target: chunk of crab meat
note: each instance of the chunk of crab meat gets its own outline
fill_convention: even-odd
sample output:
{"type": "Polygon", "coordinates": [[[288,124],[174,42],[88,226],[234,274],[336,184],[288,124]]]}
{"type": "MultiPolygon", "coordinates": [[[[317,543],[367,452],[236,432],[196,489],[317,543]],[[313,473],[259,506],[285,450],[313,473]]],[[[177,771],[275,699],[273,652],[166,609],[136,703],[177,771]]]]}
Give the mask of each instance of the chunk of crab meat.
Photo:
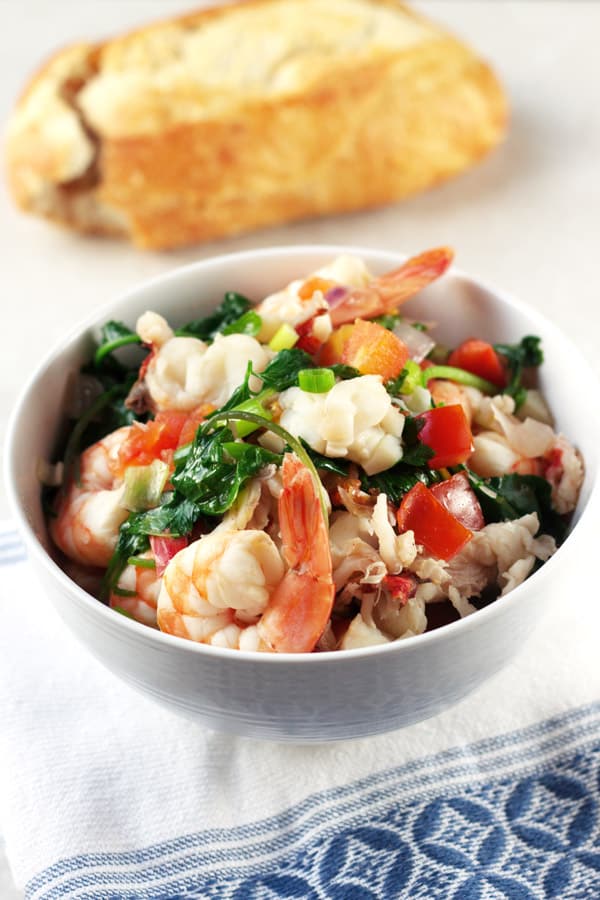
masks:
{"type": "Polygon", "coordinates": [[[345,633],[340,645],[340,650],[348,650],[361,648],[389,643],[391,638],[378,629],[375,624],[367,624],[359,612],[352,620],[348,628],[345,633]]]}
{"type": "Polygon", "coordinates": [[[374,474],[390,467],[402,457],[401,436],[405,417],[393,406],[391,398],[383,386],[378,376],[366,375],[337,383],[330,391],[320,394],[313,394],[294,387],[281,393],[279,399],[282,410],[280,424],[296,437],[301,437],[316,451],[330,457],[345,457],[361,464],[368,474],[374,474]]]}

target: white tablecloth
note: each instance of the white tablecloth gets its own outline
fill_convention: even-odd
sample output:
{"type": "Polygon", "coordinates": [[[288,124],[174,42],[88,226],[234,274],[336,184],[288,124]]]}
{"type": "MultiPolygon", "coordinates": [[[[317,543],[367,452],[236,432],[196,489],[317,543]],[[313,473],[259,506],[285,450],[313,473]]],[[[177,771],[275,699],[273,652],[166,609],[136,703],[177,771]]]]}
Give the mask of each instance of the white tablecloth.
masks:
{"type": "MultiPolygon", "coordinates": [[[[511,98],[513,112],[510,136],[503,147],[470,173],[434,191],[397,206],[356,215],[294,225],[169,254],[142,254],[124,243],[84,239],[15,212],[4,191],[0,192],[0,218],[5,346],[0,356],[0,427],[4,433],[9,408],[32,363],[78,319],[136,282],[180,263],[226,251],[256,246],[327,241],[415,251],[446,242],[455,246],[460,267],[509,290],[550,316],[571,336],[600,372],[598,349],[598,211],[600,207],[600,141],[598,36],[600,32],[600,5],[589,2],[506,2],[431,0],[417,5],[470,41],[496,66],[511,98]]],[[[104,0],[82,4],[23,1],[3,4],[3,50],[0,60],[0,115],[4,119],[26,76],[51,49],[77,37],[109,34],[131,24],[191,7],[189,3],[142,0],[104,0]]],[[[0,871],[0,897],[10,898],[8,876],[0,871]]],[[[444,717],[445,728],[458,727],[451,714],[444,717]]],[[[545,704],[537,719],[552,714],[545,704]]],[[[4,497],[0,495],[0,515],[6,513],[4,497]]],[[[514,680],[515,670],[499,677],[514,680]]],[[[536,719],[525,715],[523,725],[536,719]]]]}

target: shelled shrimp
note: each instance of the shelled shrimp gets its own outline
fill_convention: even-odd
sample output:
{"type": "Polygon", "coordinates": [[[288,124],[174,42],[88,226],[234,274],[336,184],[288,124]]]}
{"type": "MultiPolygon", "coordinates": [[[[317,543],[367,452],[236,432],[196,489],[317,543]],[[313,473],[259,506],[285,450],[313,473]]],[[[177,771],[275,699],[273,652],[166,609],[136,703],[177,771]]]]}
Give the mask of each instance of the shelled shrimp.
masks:
{"type": "Polygon", "coordinates": [[[71,480],[66,489],[59,497],[56,515],[50,522],[50,532],[55,543],[69,558],[84,565],[107,567],[116,545],[120,526],[130,514],[122,504],[123,492],[121,480],[116,474],[118,470],[118,453],[132,426],[124,426],[111,433],[85,450],[79,459],[79,478],[71,480]]]}
{"type": "Polygon", "coordinates": [[[397,269],[378,277],[372,277],[361,259],[351,256],[339,256],[328,265],[317,270],[307,279],[294,280],[283,289],[265,298],[256,308],[262,320],[262,326],[258,336],[260,341],[269,341],[284,322],[297,328],[305,323],[312,322],[312,332],[318,339],[319,344],[327,340],[332,328],[351,322],[358,318],[370,318],[392,312],[404,302],[444,273],[453,259],[453,253],[449,248],[443,247],[428,251],[410,259],[397,269]]]}
{"type": "MultiPolygon", "coordinates": [[[[137,321],[137,331],[143,342],[151,347],[151,355],[143,365],[140,377],[131,394],[137,400],[142,393],[146,395],[146,407],[156,411],[168,409],[187,412],[204,403],[211,403],[216,409],[224,404],[244,379],[248,362],[252,363],[254,372],[263,371],[270,359],[270,353],[251,336],[240,334],[218,335],[210,346],[195,337],[175,336],[164,318],[153,312],[146,312],[137,321]]],[[[260,382],[251,378],[251,388],[255,389],[260,382]]]]}
{"type": "Polygon", "coordinates": [[[287,572],[276,544],[267,533],[253,529],[238,531],[217,531],[204,536],[177,554],[166,568],[158,602],[158,623],[161,630],[200,642],[233,648],[285,652],[306,652],[314,648],[330,617],[334,593],[327,527],[321,507],[321,501],[310,473],[296,457],[286,453],[282,468],[283,489],[278,504],[283,556],[288,567],[287,572]]]}
{"type": "Polygon", "coordinates": [[[331,303],[330,316],[333,327],[352,322],[357,318],[369,319],[394,311],[402,304],[439,277],[446,271],[452,261],[454,254],[450,248],[443,247],[427,251],[408,260],[398,268],[379,277],[370,280],[366,285],[353,288],[331,303]]]}
{"type": "MultiPolygon", "coordinates": [[[[109,599],[109,607],[121,609],[138,622],[157,628],[157,605],[161,582],[154,565],[147,566],[128,564],[120,575],[116,588],[111,591],[109,599]]],[[[154,562],[153,553],[149,550],[139,555],[141,560],[146,560],[150,563],[154,562]]]]}

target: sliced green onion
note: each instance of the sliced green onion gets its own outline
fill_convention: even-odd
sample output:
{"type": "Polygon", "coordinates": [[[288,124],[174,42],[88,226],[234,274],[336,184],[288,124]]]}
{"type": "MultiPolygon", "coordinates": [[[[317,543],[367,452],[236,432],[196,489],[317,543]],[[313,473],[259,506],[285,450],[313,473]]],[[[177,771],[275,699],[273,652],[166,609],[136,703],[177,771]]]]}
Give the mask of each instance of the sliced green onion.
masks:
{"type": "Polygon", "coordinates": [[[126,509],[136,512],[153,508],[157,506],[169,476],[169,465],[161,460],[155,460],[148,466],[131,466],[126,470],[124,479],[125,489],[123,499],[123,504],[126,509]]]}
{"type": "Polygon", "coordinates": [[[93,361],[95,367],[98,367],[104,358],[106,356],[123,346],[134,343],[139,344],[141,343],[141,338],[136,334],[131,334],[116,339],[99,346],[95,353],[93,361]]]}
{"type": "MultiPolygon", "coordinates": [[[[137,592],[133,590],[128,590],[121,588],[117,586],[112,586],[112,593],[117,596],[124,597],[138,597],[137,592]]],[[[122,608],[118,608],[119,610],[122,608]]],[[[126,615],[125,611],[123,611],[126,615]]]]}
{"type": "Polygon", "coordinates": [[[225,451],[232,459],[237,460],[241,459],[245,454],[249,445],[242,442],[225,442],[221,445],[225,451]]]}
{"type": "Polygon", "coordinates": [[[141,568],[154,569],[156,568],[156,564],[154,559],[145,557],[137,556],[132,556],[127,559],[127,564],[130,565],[141,568]]]}
{"type": "Polygon", "coordinates": [[[314,464],[306,450],[298,439],[281,426],[263,417],[247,411],[243,411],[239,409],[225,411],[210,422],[201,427],[208,430],[207,426],[216,422],[240,421],[253,423],[257,428],[262,427],[273,432],[283,439],[309,470],[312,476],[315,487],[320,499],[323,515],[327,525],[328,519],[328,514],[323,494],[324,490],[314,464]]]}
{"type": "Polygon", "coordinates": [[[328,368],[317,368],[313,369],[307,369],[301,370],[298,374],[298,379],[299,387],[304,391],[314,393],[324,393],[330,390],[335,384],[335,376],[332,370],[328,368]]]}
{"type": "Polygon", "coordinates": [[[299,339],[299,336],[295,329],[288,323],[282,324],[268,344],[269,348],[276,352],[286,349],[290,349],[296,344],[299,339]]]}
{"type": "Polygon", "coordinates": [[[221,332],[223,335],[238,334],[248,335],[254,337],[258,334],[262,326],[262,319],[255,311],[249,310],[232,323],[223,328],[221,332]]]}
{"type": "Polygon", "coordinates": [[[484,393],[492,395],[500,393],[501,389],[496,385],[491,382],[465,370],[455,367],[443,365],[434,365],[423,370],[422,374],[425,386],[429,380],[438,378],[452,381],[479,389],[484,393]]]}
{"type": "MultiPolygon", "coordinates": [[[[275,391],[271,388],[267,388],[258,394],[239,404],[234,409],[255,414],[267,420],[271,419],[272,415],[269,411],[265,409],[263,404],[275,395],[275,391]]],[[[256,427],[246,422],[241,422],[237,426],[237,435],[241,438],[245,437],[255,431],[256,427]]]]}
{"type": "Polygon", "coordinates": [[[409,359],[406,363],[404,369],[404,378],[400,387],[400,393],[406,395],[412,394],[416,388],[422,386],[423,382],[423,371],[417,363],[409,359]]]}

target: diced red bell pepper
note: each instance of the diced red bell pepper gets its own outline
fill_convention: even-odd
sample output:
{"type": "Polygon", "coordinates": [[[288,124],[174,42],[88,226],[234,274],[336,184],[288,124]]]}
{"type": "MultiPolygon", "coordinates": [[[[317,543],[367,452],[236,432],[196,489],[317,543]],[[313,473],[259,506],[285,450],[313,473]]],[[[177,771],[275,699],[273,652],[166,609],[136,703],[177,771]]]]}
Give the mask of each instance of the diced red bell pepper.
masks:
{"type": "Polygon", "coordinates": [[[313,355],[317,353],[323,344],[322,340],[313,333],[314,322],[316,317],[315,315],[304,322],[294,326],[299,338],[295,346],[299,349],[313,355]]]}
{"type": "Polygon", "coordinates": [[[342,350],[342,362],[355,368],[362,374],[371,374],[380,375],[384,382],[396,377],[403,369],[409,357],[409,351],[407,347],[393,332],[374,322],[357,319],[354,324],[352,331],[342,350]]]}
{"type": "Polygon", "coordinates": [[[434,408],[418,415],[417,420],[425,422],[418,433],[418,439],[432,449],[436,454],[428,460],[429,467],[434,469],[457,465],[466,461],[472,452],[473,447],[471,430],[463,408],[460,404],[454,404],[434,408]]]}
{"type": "Polygon", "coordinates": [[[501,388],[506,387],[507,379],[505,368],[500,357],[491,344],[479,339],[472,338],[465,341],[450,354],[446,364],[463,369],[489,381],[501,388]]]}
{"type": "Polygon", "coordinates": [[[151,549],[153,554],[156,565],[156,576],[161,577],[170,561],[177,553],[188,545],[188,537],[162,537],[151,535],[150,540],[151,549]]]}
{"type": "Polygon", "coordinates": [[[462,472],[456,474],[440,483],[432,485],[430,489],[432,494],[442,505],[451,514],[464,526],[472,531],[477,531],[484,527],[485,521],[480,504],[474,492],[470,486],[467,476],[462,472]]]}
{"type": "Polygon", "coordinates": [[[440,559],[449,560],[460,551],[472,537],[472,532],[451,515],[425,486],[420,481],[405,495],[397,512],[398,526],[401,532],[413,531],[416,543],[424,546],[427,552],[440,559]]]}

